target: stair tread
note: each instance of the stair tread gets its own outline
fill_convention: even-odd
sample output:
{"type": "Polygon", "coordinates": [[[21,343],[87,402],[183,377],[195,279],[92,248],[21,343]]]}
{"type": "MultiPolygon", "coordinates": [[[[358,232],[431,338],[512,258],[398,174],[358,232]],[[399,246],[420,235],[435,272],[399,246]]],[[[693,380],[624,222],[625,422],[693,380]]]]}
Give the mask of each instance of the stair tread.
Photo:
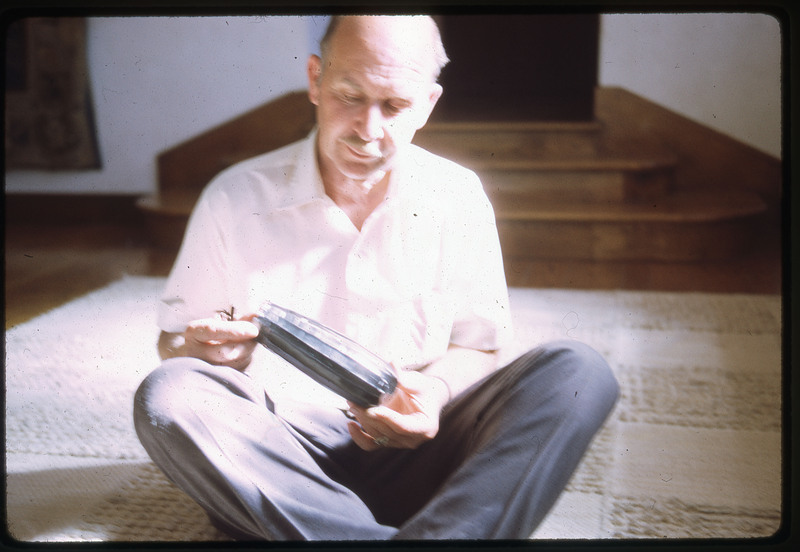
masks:
{"type": "MultiPolygon", "coordinates": [[[[503,247],[519,257],[546,256],[594,259],[704,259],[710,255],[734,256],[775,208],[773,184],[778,181],[780,171],[772,159],[766,161],[726,139],[628,93],[600,90],[595,121],[461,121],[432,118],[414,141],[432,152],[461,163],[480,175],[495,209],[503,247]]],[[[159,156],[159,193],[137,202],[156,238],[178,241],[201,190],[216,172],[265,145],[262,135],[278,124],[286,130],[270,147],[306,134],[313,123],[313,111],[304,92],[297,92],[244,115],[185,144],[178,145],[159,156]]]]}
{"type": "MultiPolygon", "coordinates": [[[[646,220],[653,222],[711,222],[758,215],[766,211],[766,204],[757,194],[745,191],[719,192],[698,192],[684,191],[668,195],[661,199],[647,202],[614,203],[544,202],[540,201],[532,202],[517,198],[509,205],[503,205],[501,200],[495,200],[495,211],[498,221],[534,222],[538,221],[587,222],[633,222],[646,220]]],[[[185,195],[166,198],[155,196],[144,196],[136,203],[144,212],[164,216],[189,216],[197,197],[185,195]]]]}
{"type": "Polygon", "coordinates": [[[198,194],[190,194],[186,194],[172,195],[168,197],[164,197],[157,195],[144,196],[138,199],[136,204],[138,208],[147,213],[165,216],[189,216],[197,201],[198,194]]]}
{"type": "Polygon", "coordinates": [[[512,158],[477,156],[465,163],[472,169],[478,171],[498,170],[517,171],[574,171],[578,172],[593,171],[650,171],[670,169],[676,166],[677,158],[668,154],[636,157],[628,156],[611,157],[598,155],[590,157],[560,157],[552,156],[548,157],[512,158]]]}
{"type": "Polygon", "coordinates": [[[490,134],[476,140],[476,134],[465,134],[463,139],[448,141],[435,141],[429,136],[416,142],[424,148],[475,170],[564,170],[585,171],[589,170],[610,171],[643,171],[671,169],[678,164],[679,159],[673,152],[660,148],[630,147],[600,142],[573,148],[566,145],[559,145],[520,141],[506,142],[499,139],[493,140],[490,134]]]}
{"type": "Polygon", "coordinates": [[[629,222],[646,221],[651,222],[696,223],[722,221],[758,215],[766,211],[766,204],[757,194],[745,191],[699,192],[684,191],[671,194],[661,199],[645,202],[615,203],[588,203],[530,202],[515,200],[511,205],[502,205],[500,201],[495,201],[495,211],[499,221],[536,222],[540,221],[557,222],[629,222]]]}
{"type": "Polygon", "coordinates": [[[431,120],[418,133],[424,135],[446,132],[483,133],[512,132],[598,132],[602,130],[602,124],[598,121],[531,121],[527,120],[513,121],[492,120],[478,121],[455,121],[431,120]]]}

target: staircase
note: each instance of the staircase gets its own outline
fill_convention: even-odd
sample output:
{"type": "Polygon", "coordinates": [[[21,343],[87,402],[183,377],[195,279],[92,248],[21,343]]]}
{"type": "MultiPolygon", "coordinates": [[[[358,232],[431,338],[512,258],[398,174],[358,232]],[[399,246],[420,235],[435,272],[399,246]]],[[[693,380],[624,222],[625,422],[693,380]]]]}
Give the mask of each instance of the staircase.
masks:
{"type": "Polygon", "coordinates": [[[315,124],[314,106],[308,102],[306,91],[297,91],[278,98],[200,134],[159,154],[157,159],[158,191],[156,195],[143,197],[136,203],[144,215],[145,224],[149,239],[155,247],[168,251],[178,251],[189,216],[202,190],[215,175],[239,161],[276,149],[300,139],[308,134],[315,124]]]}
{"type": "MultiPolygon", "coordinates": [[[[468,166],[478,173],[495,208],[502,247],[507,261],[546,259],[689,262],[732,259],[747,253],[766,226],[779,228],[781,162],[620,89],[598,89],[595,121],[560,123],[431,121],[414,139],[418,145],[468,166]]],[[[313,112],[302,91],[283,97],[159,155],[159,197],[141,199],[153,240],[162,247],[177,248],[187,217],[200,190],[214,174],[236,161],[280,146],[306,134],[313,123],[313,112]]]]}

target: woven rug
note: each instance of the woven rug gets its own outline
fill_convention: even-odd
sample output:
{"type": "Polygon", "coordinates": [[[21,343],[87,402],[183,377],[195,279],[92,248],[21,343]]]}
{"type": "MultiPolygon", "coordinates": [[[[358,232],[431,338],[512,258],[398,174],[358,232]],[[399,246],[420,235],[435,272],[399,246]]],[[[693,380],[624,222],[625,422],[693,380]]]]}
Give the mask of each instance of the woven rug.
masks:
{"type": "MultiPolygon", "coordinates": [[[[511,289],[512,306],[518,341],[503,355],[508,359],[539,341],[568,337],[587,342],[607,357],[623,389],[620,401],[549,516],[531,537],[535,539],[684,538],[745,538],[771,536],[781,524],[781,299],[775,296],[511,289]]],[[[6,402],[7,520],[10,536],[23,541],[185,541],[226,540],[209,523],[201,509],[163,477],[138,443],[131,420],[132,396],[141,379],[157,364],[155,306],[163,278],[127,277],[6,332],[6,402]]]]}

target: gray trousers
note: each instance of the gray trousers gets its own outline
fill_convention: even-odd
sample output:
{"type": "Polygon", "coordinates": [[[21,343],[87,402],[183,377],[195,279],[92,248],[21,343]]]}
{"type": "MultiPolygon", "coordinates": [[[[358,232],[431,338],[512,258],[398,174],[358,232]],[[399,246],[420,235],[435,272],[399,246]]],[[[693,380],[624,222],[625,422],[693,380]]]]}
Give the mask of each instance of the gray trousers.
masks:
{"type": "Polygon", "coordinates": [[[605,361],[591,348],[572,341],[559,341],[533,350],[478,383],[451,401],[442,414],[438,436],[415,450],[382,449],[367,453],[353,444],[346,426],[349,418],[341,410],[309,407],[294,411],[291,421],[277,416],[267,392],[246,374],[191,358],[170,359],[146,378],[135,396],[134,421],[141,442],[163,472],[207,511],[213,523],[236,538],[282,540],[439,539],[523,539],[529,536],[551,508],[616,401],[619,386],[605,361]]]}

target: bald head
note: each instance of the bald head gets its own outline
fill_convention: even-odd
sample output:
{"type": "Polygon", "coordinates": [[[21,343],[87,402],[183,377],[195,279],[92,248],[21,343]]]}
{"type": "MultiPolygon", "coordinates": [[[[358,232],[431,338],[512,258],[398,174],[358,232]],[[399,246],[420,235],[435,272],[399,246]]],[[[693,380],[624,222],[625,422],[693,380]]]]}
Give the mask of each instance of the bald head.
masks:
{"type": "Polygon", "coordinates": [[[331,56],[337,55],[336,43],[345,40],[351,49],[355,43],[359,49],[370,50],[379,49],[396,54],[403,53],[410,65],[415,64],[419,66],[419,70],[427,73],[433,81],[437,80],[442,70],[449,60],[444,49],[438,27],[430,16],[333,16],[320,44],[323,66],[327,66],[331,56]]]}
{"type": "Polygon", "coordinates": [[[353,16],[334,19],[322,43],[321,57],[314,55],[309,57],[307,68],[310,101],[317,106],[317,147],[320,170],[326,189],[349,188],[354,181],[371,189],[377,182],[386,182],[385,177],[392,170],[400,152],[410,145],[416,131],[423,127],[442,93],[442,87],[436,81],[442,62],[443,51],[437,27],[431,18],[414,16],[353,16]]]}

